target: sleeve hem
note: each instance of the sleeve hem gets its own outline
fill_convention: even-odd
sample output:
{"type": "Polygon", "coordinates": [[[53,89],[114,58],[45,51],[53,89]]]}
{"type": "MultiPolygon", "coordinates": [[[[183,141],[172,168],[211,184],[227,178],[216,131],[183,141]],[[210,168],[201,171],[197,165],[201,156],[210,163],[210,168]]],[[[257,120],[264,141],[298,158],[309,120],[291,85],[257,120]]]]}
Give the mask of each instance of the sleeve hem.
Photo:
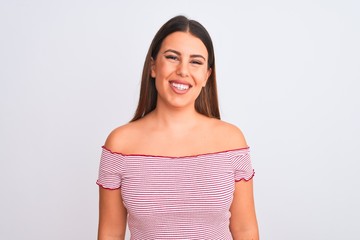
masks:
{"type": "Polygon", "coordinates": [[[105,186],[101,184],[97,181],[96,184],[100,187],[107,190],[117,190],[121,188],[122,187],[117,187],[113,188],[109,187],[105,187],[105,186]]]}
{"type": "Polygon", "coordinates": [[[255,172],[253,169],[252,175],[248,178],[241,178],[237,180],[235,178],[235,182],[239,182],[243,180],[247,182],[251,180],[251,178],[252,180],[255,174],[255,172]]]}

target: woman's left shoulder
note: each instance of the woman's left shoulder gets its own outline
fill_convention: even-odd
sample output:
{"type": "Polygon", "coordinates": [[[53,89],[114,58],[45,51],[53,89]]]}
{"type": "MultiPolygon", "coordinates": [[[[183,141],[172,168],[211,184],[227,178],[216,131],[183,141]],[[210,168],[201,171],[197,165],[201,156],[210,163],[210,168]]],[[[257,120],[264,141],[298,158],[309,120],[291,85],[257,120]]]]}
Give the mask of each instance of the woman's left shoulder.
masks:
{"type": "Polygon", "coordinates": [[[215,120],[213,123],[213,128],[215,135],[216,138],[226,145],[225,148],[230,149],[244,148],[248,147],[245,137],[243,133],[239,127],[233,124],[220,120],[215,120]]]}

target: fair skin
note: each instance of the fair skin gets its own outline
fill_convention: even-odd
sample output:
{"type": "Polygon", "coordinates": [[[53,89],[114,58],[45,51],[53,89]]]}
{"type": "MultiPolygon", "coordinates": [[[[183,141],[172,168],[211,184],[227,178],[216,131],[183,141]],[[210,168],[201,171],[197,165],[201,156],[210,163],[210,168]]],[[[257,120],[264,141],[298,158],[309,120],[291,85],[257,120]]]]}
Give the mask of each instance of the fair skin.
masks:
{"type": "MultiPolygon", "coordinates": [[[[155,83],[158,93],[158,97],[156,109],[141,119],[115,129],[109,136],[105,144],[108,149],[126,154],[141,154],[167,156],[187,156],[247,147],[243,134],[238,128],[228,123],[202,115],[196,112],[194,105],[196,99],[211,73],[211,69],[207,67],[208,52],[205,46],[200,40],[189,33],[175,32],[165,38],[159,51],[157,58],[153,59],[151,75],[155,79],[155,83]]],[[[236,183],[233,201],[231,207],[230,230],[234,239],[239,240],[258,239],[258,230],[253,197],[253,183],[251,179],[249,182],[241,181],[236,183]]],[[[108,190],[100,187],[100,210],[98,240],[117,240],[124,239],[127,219],[127,211],[123,204],[120,190],[108,190]]]]}

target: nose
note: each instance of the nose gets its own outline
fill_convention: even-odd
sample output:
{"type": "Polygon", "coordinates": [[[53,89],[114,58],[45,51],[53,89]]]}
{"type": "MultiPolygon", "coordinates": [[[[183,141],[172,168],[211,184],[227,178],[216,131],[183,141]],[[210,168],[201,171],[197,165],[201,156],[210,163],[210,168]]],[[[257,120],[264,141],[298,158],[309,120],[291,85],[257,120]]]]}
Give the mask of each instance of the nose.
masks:
{"type": "Polygon", "coordinates": [[[179,64],[176,72],[177,74],[178,75],[182,77],[188,77],[188,75],[189,77],[188,66],[186,62],[180,62],[179,64]]]}

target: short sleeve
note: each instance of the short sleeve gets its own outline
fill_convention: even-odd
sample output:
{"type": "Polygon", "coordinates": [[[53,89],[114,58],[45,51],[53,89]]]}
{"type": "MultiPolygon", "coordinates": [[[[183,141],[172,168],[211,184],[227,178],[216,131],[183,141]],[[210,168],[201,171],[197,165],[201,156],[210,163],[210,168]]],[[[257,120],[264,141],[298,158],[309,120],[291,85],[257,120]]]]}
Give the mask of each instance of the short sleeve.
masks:
{"type": "Polygon", "coordinates": [[[232,162],[234,169],[234,180],[237,182],[243,180],[248,181],[252,179],[255,173],[254,169],[253,169],[251,160],[250,156],[250,152],[249,148],[245,148],[247,149],[242,149],[236,152],[232,158],[232,162]]]}
{"type": "Polygon", "coordinates": [[[100,162],[97,184],[102,187],[108,189],[117,189],[121,187],[121,183],[123,168],[124,160],[122,155],[117,153],[114,153],[104,147],[103,146],[100,162]]]}

